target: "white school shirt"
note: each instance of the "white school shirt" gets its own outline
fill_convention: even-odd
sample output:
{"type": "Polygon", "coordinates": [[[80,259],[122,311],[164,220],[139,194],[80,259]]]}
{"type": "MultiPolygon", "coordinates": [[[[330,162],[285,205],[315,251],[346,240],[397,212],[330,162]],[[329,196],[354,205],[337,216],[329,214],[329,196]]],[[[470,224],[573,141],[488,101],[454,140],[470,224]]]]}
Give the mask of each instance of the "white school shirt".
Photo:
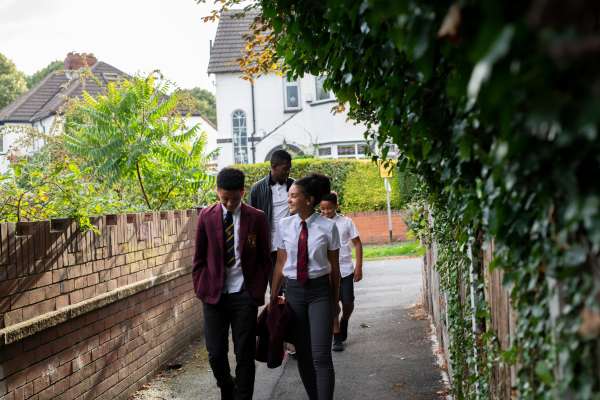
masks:
{"type": "MultiPolygon", "coordinates": [[[[327,250],[333,251],[340,248],[340,243],[338,231],[336,225],[333,221],[318,214],[313,214],[306,220],[308,232],[308,275],[309,279],[317,278],[329,274],[331,270],[331,266],[327,257],[327,250]]],[[[283,275],[290,279],[297,279],[297,268],[298,246],[299,237],[301,230],[301,217],[297,214],[282,219],[279,224],[278,230],[277,247],[286,251],[287,255],[287,259],[283,269],[283,275]]]]}
{"type": "Polygon", "coordinates": [[[336,214],[336,216],[332,219],[337,226],[340,238],[340,244],[339,261],[341,274],[342,278],[351,275],[354,271],[354,266],[352,260],[352,239],[359,237],[359,233],[355,225],[351,219],[342,215],[336,214]]]}
{"type": "Polygon", "coordinates": [[[272,200],[272,210],[271,233],[272,242],[271,251],[277,251],[277,245],[275,241],[277,236],[277,228],[280,220],[290,215],[289,212],[289,208],[287,203],[288,197],[287,183],[281,184],[277,183],[271,186],[272,200]]]}
{"type": "MultiPolygon", "coordinates": [[[[232,215],[233,219],[234,229],[235,264],[229,268],[225,267],[225,281],[223,289],[223,293],[236,293],[242,290],[244,279],[241,264],[241,256],[239,244],[239,235],[241,206],[241,202],[232,215]]],[[[224,205],[222,205],[223,215],[223,224],[225,224],[227,210],[224,205]]],[[[227,249],[224,247],[225,253],[227,249]]]]}

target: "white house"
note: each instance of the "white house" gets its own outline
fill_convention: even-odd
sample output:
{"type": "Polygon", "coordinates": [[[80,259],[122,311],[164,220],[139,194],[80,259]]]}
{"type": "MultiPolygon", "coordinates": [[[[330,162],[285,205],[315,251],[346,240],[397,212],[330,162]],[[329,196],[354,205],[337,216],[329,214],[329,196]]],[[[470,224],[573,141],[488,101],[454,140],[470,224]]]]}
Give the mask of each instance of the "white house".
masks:
{"type": "Polygon", "coordinates": [[[222,13],[211,52],[208,73],[214,75],[216,87],[217,120],[218,130],[217,142],[221,148],[218,163],[219,168],[235,163],[249,163],[267,161],[275,150],[285,148],[296,154],[310,154],[318,157],[337,158],[364,158],[367,145],[364,136],[367,127],[347,120],[347,113],[343,112],[333,115],[332,110],[338,103],[331,92],[323,90],[323,77],[307,75],[296,81],[290,82],[284,77],[274,73],[262,76],[251,82],[241,79],[241,72],[237,60],[241,57],[245,44],[244,37],[257,14],[250,11],[240,18],[239,11],[232,10],[222,13]]]}
{"type": "MultiPolygon", "coordinates": [[[[129,75],[104,62],[98,60],[91,54],[68,53],[64,63],[64,70],[52,72],[34,87],[10,104],[0,110],[0,172],[4,172],[8,169],[11,157],[35,152],[42,146],[44,142],[28,143],[25,147],[22,143],[23,130],[32,128],[44,134],[55,134],[63,131],[59,116],[68,98],[81,96],[84,90],[93,96],[101,93],[109,82],[129,75]],[[95,78],[87,77],[82,79],[80,69],[88,66],[95,78]]],[[[186,125],[190,127],[196,124],[200,124],[201,130],[207,133],[207,151],[214,151],[217,147],[217,135],[216,128],[207,120],[199,114],[186,114],[186,125]]]]}

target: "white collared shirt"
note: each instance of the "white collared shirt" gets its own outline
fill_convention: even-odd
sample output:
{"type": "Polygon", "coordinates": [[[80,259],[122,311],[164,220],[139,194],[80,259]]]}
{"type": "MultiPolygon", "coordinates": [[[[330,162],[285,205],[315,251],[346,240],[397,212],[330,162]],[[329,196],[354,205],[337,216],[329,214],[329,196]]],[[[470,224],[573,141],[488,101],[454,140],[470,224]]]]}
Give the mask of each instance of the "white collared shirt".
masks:
{"type": "Polygon", "coordinates": [[[340,247],[339,258],[340,270],[342,278],[351,275],[354,271],[354,265],[352,259],[352,239],[359,237],[359,233],[355,225],[351,219],[342,215],[336,214],[336,216],[332,219],[337,226],[340,238],[340,247]]]}
{"type": "MultiPolygon", "coordinates": [[[[306,220],[308,232],[308,252],[309,256],[308,267],[308,273],[309,279],[317,278],[329,274],[331,270],[331,266],[327,257],[327,250],[332,251],[340,248],[340,243],[338,231],[336,225],[333,221],[318,214],[313,214],[306,220]]],[[[297,214],[292,216],[284,218],[279,222],[277,242],[277,247],[286,251],[287,255],[287,259],[283,269],[283,275],[291,279],[297,279],[297,268],[298,246],[299,237],[301,230],[301,217],[297,214]]]]}
{"type": "Polygon", "coordinates": [[[288,189],[286,183],[282,184],[277,183],[271,186],[272,200],[272,210],[271,233],[272,242],[271,251],[277,251],[277,246],[274,239],[277,237],[277,228],[280,220],[288,216],[289,216],[289,208],[287,203],[288,197],[288,189]]]}
{"type": "MultiPolygon", "coordinates": [[[[241,214],[241,202],[232,215],[233,219],[234,229],[235,264],[229,268],[225,267],[225,281],[223,289],[223,293],[235,293],[241,291],[243,286],[244,280],[241,264],[241,256],[239,244],[240,212],[241,214]]],[[[222,205],[223,215],[223,223],[225,224],[227,210],[224,205],[222,205]]],[[[225,254],[226,252],[226,248],[224,248],[225,254]]],[[[226,243],[224,243],[225,247],[226,243]]]]}

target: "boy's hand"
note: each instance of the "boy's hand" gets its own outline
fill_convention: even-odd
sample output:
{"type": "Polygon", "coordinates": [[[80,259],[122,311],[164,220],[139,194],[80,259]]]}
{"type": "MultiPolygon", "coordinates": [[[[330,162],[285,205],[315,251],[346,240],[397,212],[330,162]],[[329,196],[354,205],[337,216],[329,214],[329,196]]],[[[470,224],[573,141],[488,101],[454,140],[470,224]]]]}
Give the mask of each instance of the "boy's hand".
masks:
{"type": "Polygon", "coordinates": [[[358,266],[355,268],[354,275],[354,282],[358,282],[362,280],[363,276],[362,270],[362,266],[358,266]]]}

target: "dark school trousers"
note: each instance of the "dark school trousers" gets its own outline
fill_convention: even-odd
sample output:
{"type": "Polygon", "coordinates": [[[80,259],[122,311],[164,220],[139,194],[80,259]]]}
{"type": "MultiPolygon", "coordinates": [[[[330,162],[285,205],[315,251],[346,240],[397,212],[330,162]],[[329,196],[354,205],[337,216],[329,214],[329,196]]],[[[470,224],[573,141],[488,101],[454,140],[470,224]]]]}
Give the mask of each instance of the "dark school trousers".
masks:
{"type": "Polygon", "coordinates": [[[235,400],[241,400],[252,399],[255,379],[255,355],[257,306],[247,290],[232,294],[222,294],[218,304],[203,304],[205,340],[208,353],[210,366],[217,381],[217,385],[223,390],[230,390],[235,384],[235,400]],[[236,361],[236,375],[235,380],[232,378],[228,359],[229,341],[229,329],[231,325],[236,361]]]}
{"type": "Polygon", "coordinates": [[[297,280],[286,279],[287,287],[286,291],[287,301],[293,312],[293,327],[297,360],[300,376],[310,400],[328,400],[333,399],[335,376],[331,350],[333,316],[331,290],[328,275],[322,277],[311,279],[303,286],[297,280]]]}

